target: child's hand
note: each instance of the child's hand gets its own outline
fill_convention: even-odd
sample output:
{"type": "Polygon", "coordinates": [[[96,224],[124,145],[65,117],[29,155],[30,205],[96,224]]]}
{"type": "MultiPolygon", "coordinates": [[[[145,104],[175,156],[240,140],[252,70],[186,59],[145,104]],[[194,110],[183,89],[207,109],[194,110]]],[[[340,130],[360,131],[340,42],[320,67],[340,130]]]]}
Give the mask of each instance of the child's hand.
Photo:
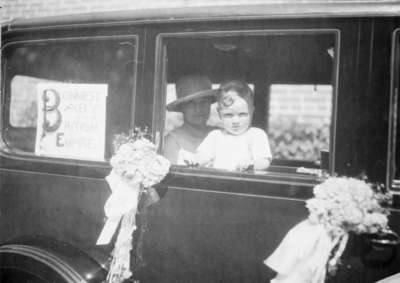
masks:
{"type": "Polygon", "coordinates": [[[242,160],[238,163],[236,170],[243,172],[248,171],[253,169],[254,165],[254,161],[252,159],[246,158],[242,160]]]}
{"type": "Polygon", "coordinates": [[[183,149],[180,149],[178,155],[178,159],[181,160],[180,164],[184,164],[190,167],[197,167],[199,164],[196,159],[194,154],[190,152],[183,149]]]}

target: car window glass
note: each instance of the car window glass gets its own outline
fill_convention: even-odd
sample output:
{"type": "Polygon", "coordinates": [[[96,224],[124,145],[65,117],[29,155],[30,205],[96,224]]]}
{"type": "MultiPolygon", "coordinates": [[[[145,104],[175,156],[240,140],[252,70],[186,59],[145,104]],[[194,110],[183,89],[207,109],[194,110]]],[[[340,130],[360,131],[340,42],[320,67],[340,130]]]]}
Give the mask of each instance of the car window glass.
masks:
{"type": "Polygon", "coordinates": [[[329,151],[330,131],[332,108],[332,85],[280,85],[271,85],[270,90],[270,99],[268,113],[268,134],[270,138],[271,149],[274,153],[275,159],[288,160],[293,160],[314,162],[316,165],[320,165],[320,151],[329,151]]]}
{"type": "Polygon", "coordinates": [[[110,157],[112,136],[128,129],[130,121],[130,107],[134,90],[136,63],[136,38],[128,38],[107,38],[85,39],[53,40],[18,43],[4,46],[5,60],[6,91],[9,102],[6,106],[3,138],[9,150],[18,153],[39,155],[53,157],[102,161],[110,157]]]}
{"type": "MultiPolygon", "coordinates": [[[[175,36],[173,35],[163,36],[162,41],[168,64],[164,63],[165,81],[164,93],[167,106],[176,99],[174,86],[182,77],[195,74],[205,76],[211,79],[213,90],[226,81],[241,80],[250,85],[254,92],[254,111],[251,125],[265,131],[268,135],[272,153],[272,166],[321,168],[321,150],[331,156],[334,149],[332,141],[334,126],[335,79],[337,40],[338,34],[334,31],[280,31],[256,32],[228,32],[223,35],[202,33],[175,36]]],[[[183,124],[182,114],[180,110],[170,111],[166,109],[164,135],[168,137],[169,133],[183,124]]],[[[214,102],[211,107],[208,125],[218,128],[222,127],[214,102]]]]}

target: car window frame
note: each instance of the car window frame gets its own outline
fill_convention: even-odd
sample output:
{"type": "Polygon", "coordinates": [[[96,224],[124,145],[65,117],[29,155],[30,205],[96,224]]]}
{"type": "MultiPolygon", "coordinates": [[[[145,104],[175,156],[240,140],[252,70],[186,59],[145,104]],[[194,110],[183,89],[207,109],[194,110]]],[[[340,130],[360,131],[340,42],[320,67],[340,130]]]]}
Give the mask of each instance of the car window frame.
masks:
{"type": "MultiPolygon", "coordinates": [[[[109,159],[106,158],[101,161],[96,161],[84,159],[62,158],[59,157],[43,156],[36,155],[35,152],[31,152],[13,151],[9,146],[2,133],[6,127],[13,127],[7,117],[9,117],[11,102],[11,92],[6,94],[6,78],[7,60],[3,60],[1,66],[2,82],[2,93],[4,94],[1,98],[0,121],[0,155],[1,155],[14,160],[22,160],[43,163],[43,164],[48,163],[64,165],[73,165],[94,167],[109,168],[109,159]]],[[[140,44],[140,29],[136,33],[128,34],[104,35],[81,35],[53,37],[42,37],[39,39],[17,40],[10,42],[8,42],[1,47],[2,54],[7,47],[33,43],[61,42],[70,41],[91,41],[102,40],[135,39],[134,61],[135,63],[133,68],[134,74],[134,78],[131,96],[132,106],[131,104],[129,115],[129,125],[134,125],[136,99],[137,93],[138,75],[139,69],[138,64],[138,60],[140,44]]],[[[12,78],[10,78],[8,87],[10,89],[12,78]]],[[[110,116],[106,115],[106,123],[110,116]]]]}
{"type": "MultiPolygon", "coordinates": [[[[339,81],[341,38],[341,30],[337,28],[316,28],[284,29],[274,28],[272,29],[264,29],[222,30],[218,31],[214,30],[186,32],[161,32],[156,35],[155,64],[154,89],[155,97],[153,108],[153,121],[156,135],[160,137],[160,151],[163,152],[163,143],[162,139],[164,128],[166,108],[166,95],[163,94],[163,84],[166,75],[164,61],[166,54],[164,40],[165,38],[204,37],[208,36],[211,37],[219,36],[224,37],[246,35],[282,35],[315,34],[333,34],[335,41],[335,55],[333,59],[332,80],[332,110],[329,153],[330,151],[329,168],[326,173],[333,175],[335,171],[336,128],[337,124],[337,108],[339,81]]],[[[305,174],[294,172],[273,172],[267,171],[263,175],[251,174],[244,174],[237,172],[228,172],[216,169],[210,170],[205,170],[201,168],[190,168],[178,165],[171,165],[171,172],[179,174],[190,175],[206,175],[213,178],[246,179],[264,182],[268,182],[272,179],[286,177],[290,183],[304,182],[309,183],[321,178],[321,176],[310,174],[305,174]]],[[[288,168],[297,168],[295,167],[285,167],[288,168]]]]}
{"type": "MultiPolygon", "coordinates": [[[[396,148],[396,141],[399,137],[400,133],[397,133],[397,120],[399,119],[398,115],[400,115],[400,108],[398,108],[399,101],[400,75],[400,27],[393,30],[392,35],[391,57],[390,82],[390,93],[389,110],[388,119],[389,123],[388,130],[387,153],[386,178],[386,187],[392,192],[400,195],[400,186],[395,185],[394,182],[395,180],[400,181],[400,180],[395,179],[396,157],[396,152],[400,152],[400,148],[396,148]]],[[[400,171],[400,167],[396,169],[400,171]]]]}

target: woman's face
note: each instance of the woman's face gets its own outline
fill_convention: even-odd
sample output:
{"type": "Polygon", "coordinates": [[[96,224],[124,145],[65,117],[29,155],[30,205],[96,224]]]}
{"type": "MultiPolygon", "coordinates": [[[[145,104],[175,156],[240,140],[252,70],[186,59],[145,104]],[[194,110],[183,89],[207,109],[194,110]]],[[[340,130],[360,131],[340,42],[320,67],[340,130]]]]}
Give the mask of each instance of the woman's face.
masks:
{"type": "Polygon", "coordinates": [[[181,107],[185,123],[196,127],[197,126],[205,126],[209,117],[210,113],[210,111],[211,99],[207,97],[203,97],[203,98],[196,99],[188,102],[182,105],[181,107]]]}
{"type": "Polygon", "coordinates": [[[244,99],[236,95],[232,104],[228,106],[219,106],[219,113],[221,121],[222,121],[223,127],[227,132],[233,135],[239,135],[245,132],[249,128],[251,124],[252,116],[253,109],[249,107],[248,102],[244,99]]]}

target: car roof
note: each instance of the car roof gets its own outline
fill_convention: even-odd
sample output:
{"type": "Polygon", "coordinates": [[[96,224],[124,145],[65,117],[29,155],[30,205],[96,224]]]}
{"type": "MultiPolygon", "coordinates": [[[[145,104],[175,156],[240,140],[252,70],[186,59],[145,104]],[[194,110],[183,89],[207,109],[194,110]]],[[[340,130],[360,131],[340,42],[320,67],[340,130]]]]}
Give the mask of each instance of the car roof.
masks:
{"type": "Polygon", "coordinates": [[[227,2],[223,5],[216,5],[210,3],[218,3],[222,1],[201,1],[203,6],[190,6],[190,1],[186,7],[176,7],[160,9],[153,8],[121,11],[87,13],[24,19],[10,19],[2,24],[4,30],[8,30],[48,26],[57,26],[91,24],[117,23],[134,22],[144,23],[153,22],[167,22],[220,20],[239,19],[312,18],[353,17],[387,17],[400,16],[400,0],[380,0],[376,1],[366,0],[328,0],[282,0],[264,0],[262,4],[254,3],[256,4],[236,5],[237,1],[231,1],[227,2]],[[209,2],[211,5],[205,5],[209,2]]]}

